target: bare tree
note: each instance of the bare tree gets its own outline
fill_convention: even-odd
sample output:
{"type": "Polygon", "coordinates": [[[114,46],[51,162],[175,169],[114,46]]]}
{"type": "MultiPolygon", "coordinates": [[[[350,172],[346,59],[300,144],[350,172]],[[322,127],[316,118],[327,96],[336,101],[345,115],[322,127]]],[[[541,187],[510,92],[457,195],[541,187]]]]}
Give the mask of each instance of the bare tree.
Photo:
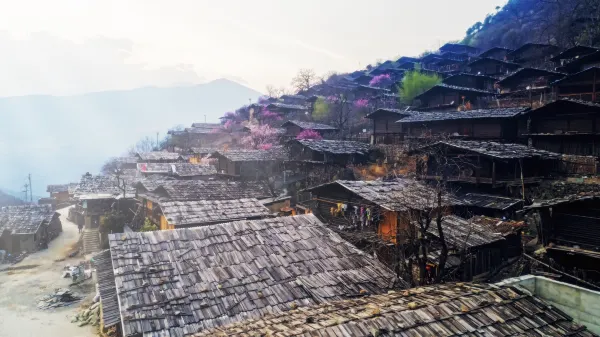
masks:
{"type": "Polygon", "coordinates": [[[317,76],[313,69],[300,69],[296,76],[292,80],[291,84],[298,92],[302,91],[307,90],[316,82],[317,76]]]}
{"type": "Polygon", "coordinates": [[[128,150],[129,155],[134,155],[138,153],[151,152],[158,148],[158,143],[157,145],[156,140],[149,136],[146,136],[140,140],[128,150]]]}

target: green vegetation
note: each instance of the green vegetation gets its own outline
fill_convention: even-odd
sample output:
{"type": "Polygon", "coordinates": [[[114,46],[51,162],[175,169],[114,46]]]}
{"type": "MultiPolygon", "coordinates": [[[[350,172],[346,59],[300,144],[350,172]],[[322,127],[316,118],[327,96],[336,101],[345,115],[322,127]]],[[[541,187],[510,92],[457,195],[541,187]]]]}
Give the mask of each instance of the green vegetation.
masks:
{"type": "Polygon", "coordinates": [[[577,45],[600,45],[600,2],[596,0],[509,0],[505,6],[496,8],[496,12],[487,16],[482,22],[476,22],[466,32],[466,36],[462,42],[484,50],[497,46],[516,48],[527,42],[548,43],[566,47],[577,45]]]}
{"type": "Polygon", "coordinates": [[[113,211],[104,217],[101,222],[99,230],[102,233],[122,233],[124,227],[128,220],[126,215],[121,212],[113,211]]]}
{"type": "Polygon", "coordinates": [[[315,119],[313,120],[321,121],[325,119],[328,116],[329,112],[329,105],[325,100],[324,98],[320,97],[316,100],[316,101],[314,105],[314,110],[311,116],[315,119]]]}
{"type": "Polygon", "coordinates": [[[437,84],[441,83],[441,78],[436,75],[430,75],[417,70],[406,73],[402,81],[402,84],[399,90],[399,95],[401,102],[408,105],[412,103],[415,97],[424,92],[428,90],[437,84]]]}
{"type": "Polygon", "coordinates": [[[149,218],[144,219],[144,223],[140,229],[140,232],[145,232],[156,231],[159,229],[158,226],[153,223],[152,222],[149,218]]]}

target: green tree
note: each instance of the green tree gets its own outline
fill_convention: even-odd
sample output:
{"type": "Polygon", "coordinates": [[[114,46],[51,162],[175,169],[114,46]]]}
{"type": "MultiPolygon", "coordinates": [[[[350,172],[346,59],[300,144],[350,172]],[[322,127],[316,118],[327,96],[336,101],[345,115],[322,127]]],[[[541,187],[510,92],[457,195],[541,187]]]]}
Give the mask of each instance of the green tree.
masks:
{"type": "Polygon", "coordinates": [[[125,225],[129,220],[127,216],[123,213],[118,211],[113,211],[105,216],[102,220],[99,229],[101,233],[122,233],[125,225]]]}
{"type": "Polygon", "coordinates": [[[314,111],[312,112],[312,116],[314,120],[318,120],[319,121],[323,120],[329,115],[329,111],[330,109],[329,105],[325,100],[324,98],[320,97],[318,97],[314,104],[314,111]]]}
{"type": "Polygon", "coordinates": [[[441,78],[434,74],[432,75],[421,72],[417,70],[406,73],[402,81],[402,83],[399,89],[399,96],[402,103],[408,104],[412,104],[415,97],[424,92],[428,90],[437,84],[441,83],[441,78]]]}
{"type": "Polygon", "coordinates": [[[158,227],[153,223],[152,223],[150,219],[146,218],[144,221],[144,223],[140,229],[140,233],[141,232],[158,231],[158,227]]]}

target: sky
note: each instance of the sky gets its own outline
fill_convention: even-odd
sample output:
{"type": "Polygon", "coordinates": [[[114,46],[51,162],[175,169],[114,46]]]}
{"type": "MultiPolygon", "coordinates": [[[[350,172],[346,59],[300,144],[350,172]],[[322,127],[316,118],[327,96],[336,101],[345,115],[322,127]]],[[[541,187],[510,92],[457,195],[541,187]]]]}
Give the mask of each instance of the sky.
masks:
{"type": "Polygon", "coordinates": [[[224,0],[218,1],[188,0],[0,0],[0,75],[0,97],[36,94],[69,95],[90,92],[152,86],[194,85],[218,78],[228,78],[262,92],[267,85],[289,88],[291,79],[300,68],[311,68],[320,76],[332,71],[346,72],[362,68],[376,61],[402,56],[413,56],[438,47],[448,41],[462,38],[467,28],[504,4],[506,0],[372,0],[368,1],[328,0],[224,0]]]}

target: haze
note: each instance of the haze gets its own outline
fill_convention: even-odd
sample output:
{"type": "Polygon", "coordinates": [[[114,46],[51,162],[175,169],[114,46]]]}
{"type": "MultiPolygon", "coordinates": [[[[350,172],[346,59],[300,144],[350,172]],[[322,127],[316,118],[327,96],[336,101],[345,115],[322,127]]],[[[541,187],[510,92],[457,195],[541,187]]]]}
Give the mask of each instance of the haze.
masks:
{"type": "Polygon", "coordinates": [[[201,83],[207,80],[226,77],[263,92],[266,85],[289,86],[290,79],[299,68],[313,68],[319,74],[348,71],[363,67],[378,60],[401,55],[416,55],[428,49],[436,48],[445,42],[462,38],[466,29],[506,1],[500,0],[457,0],[453,1],[431,0],[409,1],[377,0],[373,1],[313,0],[298,1],[258,0],[203,1],[199,0],[97,0],[23,0],[0,2],[0,46],[4,52],[0,54],[0,70],[4,77],[0,85],[0,96],[35,94],[70,94],[111,89],[124,89],[150,85],[164,86],[201,83]]]}

